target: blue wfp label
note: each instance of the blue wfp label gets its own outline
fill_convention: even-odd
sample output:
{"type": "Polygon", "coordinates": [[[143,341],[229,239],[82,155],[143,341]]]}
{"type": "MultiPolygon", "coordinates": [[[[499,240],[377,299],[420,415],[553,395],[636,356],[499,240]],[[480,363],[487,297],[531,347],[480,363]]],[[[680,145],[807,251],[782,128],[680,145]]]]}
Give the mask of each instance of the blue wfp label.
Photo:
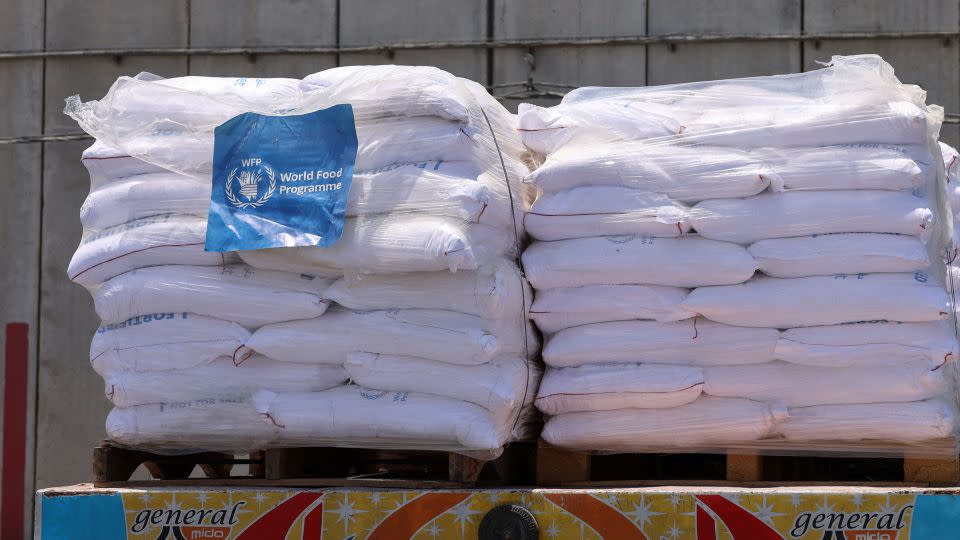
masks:
{"type": "Polygon", "coordinates": [[[340,238],[358,146],[352,106],[346,103],[303,115],[287,116],[269,116],[252,113],[240,114],[215,129],[211,203],[208,216],[205,250],[216,252],[292,246],[330,246],[340,238]]]}

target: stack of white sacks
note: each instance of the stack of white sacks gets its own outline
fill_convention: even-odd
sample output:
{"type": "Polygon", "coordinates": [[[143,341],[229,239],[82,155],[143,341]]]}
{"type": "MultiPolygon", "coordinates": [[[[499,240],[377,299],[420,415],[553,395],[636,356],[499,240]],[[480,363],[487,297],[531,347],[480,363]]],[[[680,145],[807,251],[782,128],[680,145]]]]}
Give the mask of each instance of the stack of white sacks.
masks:
{"type": "Polygon", "coordinates": [[[206,449],[242,450],[269,446],[332,445],[438,449],[494,454],[508,441],[537,435],[533,403],[539,379],[539,344],[526,319],[532,292],[515,264],[527,200],[521,180],[528,171],[513,117],[476,84],[432,67],[340,67],[299,79],[158,78],[146,74],[119,79],[102,100],[82,103],[76,98],[68,99],[67,112],[99,140],[83,154],[93,185],[81,213],[85,234],[69,268],[69,277],[90,290],[103,323],[91,346],[91,361],[115,407],[107,419],[107,432],[116,443],[161,450],[206,449]],[[240,113],[300,114],[342,103],[353,105],[359,146],[343,236],[330,248],[303,247],[224,253],[204,252],[215,127],[240,113]]]}
{"type": "Polygon", "coordinates": [[[524,269],[536,293],[530,316],[545,335],[543,355],[547,368],[535,405],[548,416],[542,437],[552,445],[581,450],[636,451],[651,449],[692,450],[752,445],[796,449],[831,446],[864,450],[911,444],[922,446],[954,436],[956,415],[953,389],[957,343],[951,324],[951,300],[944,287],[944,259],[951,232],[943,168],[936,140],[943,114],[939,107],[926,105],[924,91],[897,81],[890,66],[875,56],[837,57],[824,69],[802,74],[640,88],[580,88],[552,108],[521,106],[519,123],[524,143],[546,159],[527,179],[542,191],[524,221],[534,242],[523,254],[524,269]]]}

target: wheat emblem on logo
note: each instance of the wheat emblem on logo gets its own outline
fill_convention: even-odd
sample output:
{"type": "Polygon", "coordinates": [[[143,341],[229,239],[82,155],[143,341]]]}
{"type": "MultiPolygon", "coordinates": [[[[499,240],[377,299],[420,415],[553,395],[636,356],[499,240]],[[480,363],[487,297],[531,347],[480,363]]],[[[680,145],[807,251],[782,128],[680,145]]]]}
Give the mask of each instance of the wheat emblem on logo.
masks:
{"type": "Polygon", "coordinates": [[[254,170],[234,168],[230,173],[226,182],[225,191],[227,200],[236,207],[242,209],[260,207],[270,199],[276,190],[276,180],[274,171],[267,165],[254,170]],[[264,170],[268,178],[268,184],[264,194],[258,197],[264,170]],[[234,191],[234,180],[239,186],[239,198],[234,191]]]}

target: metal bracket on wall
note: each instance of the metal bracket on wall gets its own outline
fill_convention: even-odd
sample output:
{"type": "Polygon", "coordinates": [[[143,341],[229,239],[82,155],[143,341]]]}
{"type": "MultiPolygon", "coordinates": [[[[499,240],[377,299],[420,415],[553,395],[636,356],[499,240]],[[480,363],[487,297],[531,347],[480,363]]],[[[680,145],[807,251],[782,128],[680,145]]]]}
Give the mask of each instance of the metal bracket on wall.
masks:
{"type": "Polygon", "coordinates": [[[143,56],[243,55],[382,53],[390,54],[400,50],[526,48],[555,47],[580,47],[622,45],[643,45],[662,44],[675,45],[697,43],[740,42],[752,42],[852,40],[874,40],[938,38],[947,43],[949,39],[960,38],[960,32],[847,32],[843,33],[797,34],[669,34],[649,36],[607,36],[563,38],[507,39],[471,41],[458,41],[404,42],[358,46],[310,47],[204,47],[125,48],[121,49],[107,48],[48,50],[14,50],[0,51],[0,59],[16,59],[138,55],[143,56]]]}

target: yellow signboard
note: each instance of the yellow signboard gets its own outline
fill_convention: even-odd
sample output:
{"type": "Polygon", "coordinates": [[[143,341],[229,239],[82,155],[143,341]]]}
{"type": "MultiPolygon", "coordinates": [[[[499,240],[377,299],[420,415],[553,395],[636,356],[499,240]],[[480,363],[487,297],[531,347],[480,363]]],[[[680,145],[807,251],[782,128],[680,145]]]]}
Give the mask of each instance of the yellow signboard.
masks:
{"type": "Polygon", "coordinates": [[[104,511],[97,511],[100,521],[96,536],[72,536],[61,531],[79,531],[90,504],[71,513],[69,499],[82,499],[96,494],[62,496],[41,492],[41,538],[78,538],[156,540],[370,539],[475,539],[484,516],[498,506],[515,504],[525,508],[534,519],[541,539],[757,540],[778,539],[825,540],[907,540],[911,538],[951,538],[929,534],[960,519],[960,496],[889,490],[847,491],[726,489],[721,491],[649,489],[597,490],[478,490],[464,491],[223,489],[102,490],[104,511]],[[58,521],[72,517],[71,528],[64,529],[58,521]],[[118,523],[105,522],[112,511],[118,523]]]}

